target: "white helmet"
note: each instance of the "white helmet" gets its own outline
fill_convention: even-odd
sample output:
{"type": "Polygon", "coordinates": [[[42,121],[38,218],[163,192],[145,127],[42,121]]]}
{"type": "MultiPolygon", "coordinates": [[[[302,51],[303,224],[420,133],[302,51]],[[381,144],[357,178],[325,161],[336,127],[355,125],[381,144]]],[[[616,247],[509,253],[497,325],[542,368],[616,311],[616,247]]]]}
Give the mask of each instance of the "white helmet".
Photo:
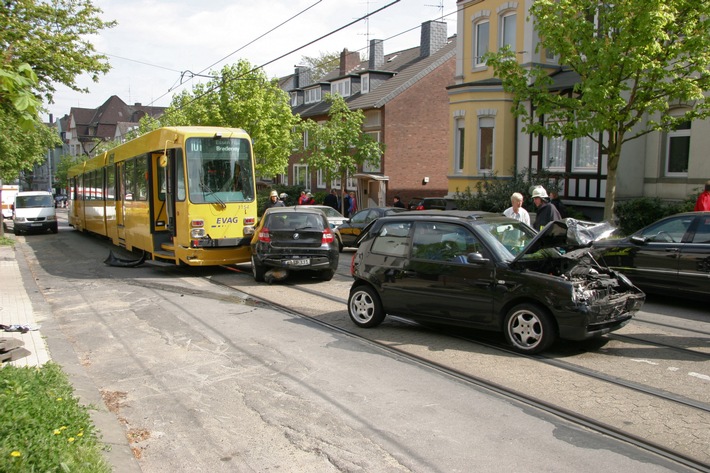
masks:
{"type": "Polygon", "coordinates": [[[270,197],[278,197],[278,192],[276,190],[272,190],[270,194],[270,197]]]}
{"type": "Polygon", "coordinates": [[[548,198],[548,195],[544,187],[540,186],[537,186],[533,189],[532,194],[532,198],[538,197],[541,198],[548,198]]]}

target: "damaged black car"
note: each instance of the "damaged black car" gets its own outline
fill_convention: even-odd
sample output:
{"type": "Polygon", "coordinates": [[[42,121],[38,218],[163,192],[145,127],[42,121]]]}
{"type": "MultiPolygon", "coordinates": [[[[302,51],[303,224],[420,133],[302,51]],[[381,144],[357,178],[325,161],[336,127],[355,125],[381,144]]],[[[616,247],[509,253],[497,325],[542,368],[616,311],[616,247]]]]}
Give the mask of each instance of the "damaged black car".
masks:
{"type": "Polygon", "coordinates": [[[503,332],[508,343],[518,352],[533,354],[546,350],[556,339],[581,340],[599,337],[626,325],[643,304],[646,295],[623,275],[601,265],[587,249],[594,241],[607,236],[615,229],[607,224],[594,224],[568,219],[551,222],[539,234],[523,223],[493,213],[462,211],[423,211],[379,218],[361,236],[351,266],[354,282],[350,290],[348,309],[351,320],[360,327],[378,326],[388,314],[430,323],[451,325],[503,332]]]}

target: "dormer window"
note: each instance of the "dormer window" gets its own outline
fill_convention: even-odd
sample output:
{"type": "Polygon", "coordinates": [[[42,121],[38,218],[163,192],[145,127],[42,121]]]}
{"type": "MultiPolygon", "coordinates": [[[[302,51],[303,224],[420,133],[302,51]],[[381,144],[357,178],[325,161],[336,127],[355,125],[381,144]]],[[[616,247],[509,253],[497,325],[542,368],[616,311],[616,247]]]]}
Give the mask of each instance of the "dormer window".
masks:
{"type": "Polygon", "coordinates": [[[298,105],[298,96],[297,92],[290,92],[290,104],[293,108],[294,107],[298,105]]]}
{"type": "Polygon", "coordinates": [[[369,93],[370,85],[370,75],[368,74],[363,74],[361,77],[361,93],[364,94],[369,93]]]}
{"type": "Polygon", "coordinates": [[[305,89],[305,103],[307,104],[316,103],[321,101],[321,91],[320,87],[313,87],[315,88],[305,89]]]}
{"type": "Polygon", "coordinates": [[[331,93],[335,95],[335,94],[339,95],[343,97],[349,97],[351,94],[351,82],[350,78],[341,80],[335,81],[331,83],[331,93]]]}

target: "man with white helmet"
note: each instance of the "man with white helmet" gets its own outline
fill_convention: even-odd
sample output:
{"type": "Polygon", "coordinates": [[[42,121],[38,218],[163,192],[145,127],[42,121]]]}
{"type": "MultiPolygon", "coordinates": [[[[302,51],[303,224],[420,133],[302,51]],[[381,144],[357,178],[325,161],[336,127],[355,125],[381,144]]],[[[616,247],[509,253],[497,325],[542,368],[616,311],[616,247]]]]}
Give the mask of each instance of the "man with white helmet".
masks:
{"type": "Polygon", "coordinates": [[[549,222],[560,219],[561,217],[556,207],[549,203],[549,197],[543,186],[536,186],[532,191],[533,202],[537,209],[537,214],[533,224],[533,228],[538,231],[544,227],[549,222]]]}
{"type": "Polygon", "coordinates": [[[279,195],[277,191],[276,190],[272,190],[270,194],[269,201],[269,202],[266,207],[268,210],[268,208],[277,207],[285,207],[285,205],[283,201],[279,200],[279,195]]]}

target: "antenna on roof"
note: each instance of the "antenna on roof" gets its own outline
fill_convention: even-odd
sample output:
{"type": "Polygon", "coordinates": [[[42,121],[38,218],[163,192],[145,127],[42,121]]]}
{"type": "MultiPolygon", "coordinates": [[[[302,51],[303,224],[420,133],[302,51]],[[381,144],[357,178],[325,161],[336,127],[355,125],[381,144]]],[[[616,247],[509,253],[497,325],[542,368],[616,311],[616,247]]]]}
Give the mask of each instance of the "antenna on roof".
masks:
{"type": "Polygon", "coordinates": [[[440,0],[438,5],[425,4],[425,6],[429,7],[433,7],[437,8],[440,12],[441,17],[440,18],[441,21],[443,21],[444,17],[443,13],[444,7],[444,0],[440,0]]]}

